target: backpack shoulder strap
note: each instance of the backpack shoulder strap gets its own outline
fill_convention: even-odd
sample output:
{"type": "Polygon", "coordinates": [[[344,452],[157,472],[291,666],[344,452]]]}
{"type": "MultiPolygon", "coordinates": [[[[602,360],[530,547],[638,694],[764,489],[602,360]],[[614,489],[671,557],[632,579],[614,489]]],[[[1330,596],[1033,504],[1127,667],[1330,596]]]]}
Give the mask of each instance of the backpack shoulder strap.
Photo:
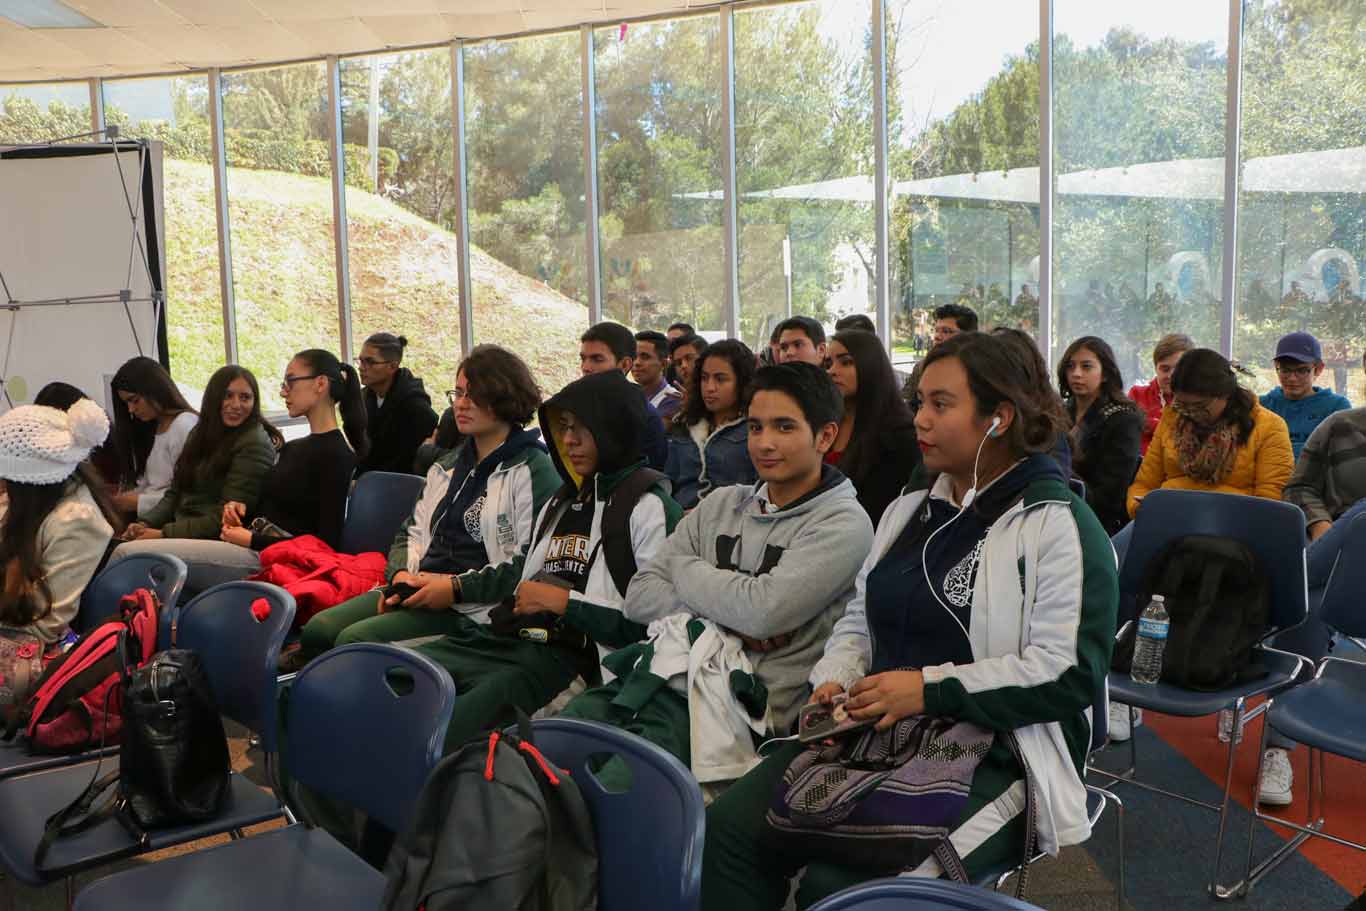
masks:
{"type": "Polygon", "coordinates": [[[640,499],[659,483],[666,480],[666,476],[652,469],[641,467],[622,480],[612,492],[606,504],[602,521],[600,546],[605,554],[609,571],[619,593],[624,597],[629,583],[638,569],[633,550],[630,532],[630,520],[633,510],[640,499]]]}

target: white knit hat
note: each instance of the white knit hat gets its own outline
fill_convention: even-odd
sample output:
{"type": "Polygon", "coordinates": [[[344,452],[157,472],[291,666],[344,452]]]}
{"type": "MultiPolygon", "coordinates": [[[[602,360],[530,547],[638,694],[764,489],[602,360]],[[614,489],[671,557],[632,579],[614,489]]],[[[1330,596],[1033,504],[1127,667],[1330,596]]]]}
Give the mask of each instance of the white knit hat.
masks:
{"type": "Polygon", "coordinates": [[[109,419],[102,408],[90,399],[79,399],[68,411],[43,406],[29,405],[17,407],[0,416],[0,480],[40,485],[60,483],[70,477],[85,458],[108,437],[110,426],[109,419]]]}

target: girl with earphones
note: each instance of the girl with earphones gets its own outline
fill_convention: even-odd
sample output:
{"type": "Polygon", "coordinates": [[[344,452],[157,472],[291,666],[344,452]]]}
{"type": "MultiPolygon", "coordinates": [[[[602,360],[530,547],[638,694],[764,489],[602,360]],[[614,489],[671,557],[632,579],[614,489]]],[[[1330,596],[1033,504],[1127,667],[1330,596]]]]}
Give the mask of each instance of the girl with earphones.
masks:
{"type": "MultiPolygon", "coordinates": [[[[1006,341],[985,334],[965,333],[940,345],[926,358],[915,425],[924,461],[904,494],[885,511],[852,598],[810,676],[814,701],[830,703],[843,693],[849,715],[887,729],[905,717],[922,714],[972,721],[997,733],[993,744],[973,773],[966,808],[948,838],[973,878],[1003,862],[1019,862],[1024,848],[1025,770],[1003,734],[1013,731],[1035,787],[1039,846],[1051,853],[1089,837],[1083,776],[1092,701],[1109,668],[1117,602],[1116,564],[1108,537],[1087,505],[1071,493],[1051,451],[1066,422],[1055,394],[1031,380],[1006,341]]],[[[790,745],[774,753],[719,798],[708,811],[702,902],[704,909],[780,909],[800,862],[772,849],[764,817],[777,783],[801,747],[790,745]]],[[[909,871],[809,863],[798,891],[798,908],[862,880],[909,871]]],[[[937,877],[943,872],[933,857],[908,872],[937,877]]]]}

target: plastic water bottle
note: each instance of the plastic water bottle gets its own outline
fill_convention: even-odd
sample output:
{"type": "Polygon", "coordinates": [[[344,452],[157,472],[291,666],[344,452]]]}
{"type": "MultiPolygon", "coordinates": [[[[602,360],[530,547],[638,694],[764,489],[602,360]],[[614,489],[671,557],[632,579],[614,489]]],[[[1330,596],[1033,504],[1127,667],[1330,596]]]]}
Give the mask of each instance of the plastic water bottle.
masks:
{"type": "Polygon", "coordinates": [[[1139,617],[1135,648],[1131,669],[1131,679],[1138,684],[1155,684],[1159,682],[1163,661],[1163,655],[1170,625],[1169,616],[1165,607],[1163,595],[1155,595],[1139,617]]]}

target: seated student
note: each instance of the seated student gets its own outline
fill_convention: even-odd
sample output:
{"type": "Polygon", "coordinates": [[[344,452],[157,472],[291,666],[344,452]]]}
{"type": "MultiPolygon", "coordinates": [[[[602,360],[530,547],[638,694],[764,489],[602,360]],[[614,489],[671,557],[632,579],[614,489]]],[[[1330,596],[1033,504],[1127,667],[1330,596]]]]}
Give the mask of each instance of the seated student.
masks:
{"type": "Polygon", "coordinates": [[[826,356],[827,341],[824,329],[818,321],[810,317],[793,315],[778,324],[774,331],[777,336],[778,363],[786,363],[800,361],[819,367],[823,366],[826,356]]]}
{"type": "MultiPolygon", "coordinates": [[[[1184,353],[1172,375],[1173,406],[1164,411],[1151,445],[1128,492],[1127,510],[1131,518],[1137,512],[1141,499],[1152,490],[1167,488],[1214,491],[1280,499],[1293,467],[1293,456],[1285,420],[1261,405],[1250,391],[1240,386],[1227,358],[1209,349],[1197,349],[1184,353]]],[[[1127,545],[1127,538],[1122,531],[1120,536],[1127,545]]]]}
{"type": "MultiPolygon", "coordinates": [[[[979,322],[977,314],[972,308],[958,304],[948,304],[937,307],[933,312],[932,349],[957,334],[979,331],[979,322]]],[[[924,358],[915,367],[902,389],[902,395],[915,409],[916,393],[924,358]]],[[[1046,368],[1043,374],[1047,375],[1046,368]]]]}
{"type": "MultiPolygon", "coordinates": [[[[665,334],[667,339],[666,350],[671,350],[673,342],[677,339],[696,335],[696,330],[691,324],[684,322],[675,322],[668,327],[665,334]]],[[[680,379],[673,364],[670,362],[665,373],[666,379],[672,385],[681,388],[683,384],[680,379]]]]}
{"type": "Polygon", "coordinates": [[[684,401],[680,402],[680,411],[685,408],[687,391],[692,386],[692,374],[699,360],[706,351],[708,344],[701,336],[691,335],[676,338],[670,342],[669,352],[671,367],[676,371],[678,387],[683,393],[684,401]]]}
{"type": "Polygon", "coordinates": [[[446,732],[448,751],[481,732],[514,720],[505,713],[513,705],[531,714],[548,704],[580,676],[593,683],[600,679],[599,659],[606,651],[641,639],[644,629],[621,617],[622,586],[608,556],[616,548],[629,551],[636,566],[646,566],[662,546],[681,513],[662,482],[653,483],[632,505],[621,527],[630,541],[612,541],[611,500],[645,464],[638,445],[647,418],[642,399],[616,371],[576,379],[540,407],[541,432],[552,441],[551,458],[564,484],[536,518],[534,537],[511,602],[512,611],[497,618],[497,624],[479,623],[472,616],[459,615],[456,630],[417,648],[452,673],[462,702],[446,732]],[[520,637],[515,630],[502,628],[503,623],[535,624],[539,619],[558,632],[547,643],[520,637]]]}
{"type": "Polygon", "coordinates": [[[1123,392],[1122,379],[1111,347],[1097,336],[1084,336],[1070,344],[1060,360],[1057,373],[1058,387],[1066,407],[1070,430],[1073,474],[1085,483],[1085,498],[1108,534],[1113,535],[1129,521],[1126,505],[1126,495],[1138,465],[1143,416],[1123,392]]]}
{"type": "MultiPolygon", "coordinates": [[[[821,369],[799,362],[758,369],[748,409],[748,447],[759,476],[758,485],[736,485],[716,490],[687,515],[653,558],[632,578],[623,608],[626,619],[648,626],[659,620],[665,632],[697,619],[726,635],[735,635],[746,657],[748,693],[764,705],[754,720],[768,735],[787,734],[806,695],[806,676],[850,595],[857,570],[872,543],[872,527],[849,480],[822,460],[838,432],[842,401],[832,383],[821,369]]],[[[690,738],[690,700],[670,687],[649,686],[648,666],[631,670],[631,683],[619,679],[572,699],[562,715],[610,723],[644,736],[693,766],[694,750],[754,749],[752,743],[693,744],[690,738]]],[[[662,632],[652,638],[651,649],[660,648],[662,632]]]]}
{"type": "Polygon", "coordinates": [[[640,387],[650,405],[657,410],[666,426],[680,408],[683,394],[665,378],[665,367],[669,362],[668,339],[662,333],[647,330],[636,333],[637,353],[631,371],[632,376],[640,387]]]}
{"type": "Polygon", "coordinates": [[[864,330],[850,329],[837,332],[828,344],[829,365],[828,372],[843,398],[844,411],[839,434],[825,458],[826,462],[839,467],[855,486],[859,501],[875,526],[889,503],[896,499],[921,459],[909,408],[902,397],[888,357],[880,339],[864,330]]]}
{"type": "MultiPolygon", "coordinates": [[[[187,589],[197,593],[220,583],[243,578],[261,569],[259,552],[274,542],[298,535],[314,535],[335,549],[339,547],[352,474],[358,457],[366,454],[365,413],[357,370],[323,349],[310,349],[297,353],[287,366],[281,392],[290,417],[307,417],[310,433],[281,447],[277,462],[265,473],[255,505],[229,499],[222,507],[218,541],[164,542],[155,550],[177,554],[189,567],[187,589]],[[337,408],[341,410],[342,429],[338,427],[337,408]]],[[[121,558],[130,548],[122,545],[115,555],[121,558]]]]}
{"type": "Polygon", "coordinates": [[[1341,551],[1342,539],[1353,518],[1366,511],[1366,406],[1333,413],[1318,425],[1310,435],[1283,492],[1283,499],[1297,506],[1304,512],[1309,543],[1307,555],[1308,584],[1310,589],[1323,588],[1341,551]]]}
{"type": "Polygon", "coordinates": [[[111,389],[120,406],[115,408],[112,439],[120,470],[120,492],[112,497],[116,510],[128,516],[144,515],[157,505],[170,487],[176,461],[198,419],[195,411],[185,399],[166,370],[154,359],[138,356],[124,363],[112,377],[111,389]]]}
{"type": "Polygon", "coordinates": [[[233,501],[254,509],[260,495],[261,483],[274,462],[277,448],[283,444],[283,436],[261,415],[259,389],[254,375],[244,367],[228,365],[215,372],[205,388],[199,419],[177,461],[170,489],[158,504],[138,522],[130,525],[123,535],[124,542],[111,557],[116,560],[142,549],[161,549],[160,539],[216,539],[221,533],[224,504],[233,501]]]}
{"type": "Polygon", "coordinates": [[[685,509],[693,509],[699,500],[718,488],[736,484],[752,484],[757,477],[747,449],[747,432],[744,405],[755,370],[754,354],[741,341],[726,339],[708,347],[700,365],[693,371],[686,409],[672,427],[669,437],[669,456],[665,471],[673,485],[673,498],[685,509]]]}
{"type": "Polygon", "coordinates": [[[1141,440],[1141,456],[1146,454],[1164,410],[1172,399],[1171,376],[1183,354],[1196,347],[1190,336],[1182,333],[1171,333],[1162,337],[1155,346],[1152,355],[1155,373],[1154,379],[1145,385],[1135,384],[1128,392],[1128,397],[1138,405],[1145,415],[1145,423],[1141,440]]]}
{"type": "Polygon", "coordinates": [[[442,412],[436,428],[432,434],[418,449],[414,462],[413,473],[424,477],[436,461],[459,446],[464,440],[463,434],[459,431],[454,413],[455,390],[446,390],[446,398],[452,403],[442,412]]]}
{"type": "Polygon", "coordinates": [[[0,626],[34,636],[44,647],[57,645],[70,635],[70,623],[78,614],[81,597],[97,570],[121,521],[94,470],[84,459],[107,438],[110,422],[100,406],[82,398],[65,411],[41,405],[19,406],[0,416],[0,491],[8,501],[0,526],[0,567],[3,571],[3,586],[0,590],[0,626]]]}
{"type": "MultiPolygon", "coordinates": [[[[1083,779],[1091,725],[1087,710],[1109,667],[1116,619],[1117,579],[1111,545],[1089,509],[1070,491],[1049,452],[1064,419],[1049,388],[1033,384],[1002,339],[973,332],[939,345],[927,356],[916,428],[926,452],[916,488],[889,506],[857,579],[857,590],[809,676],[817,703],[847,692],[850,715],[885,729],[917,713],[974,722],[998,735],[973,772],[964,810],[948,837],[971,877],[1020,858],[1024,849],[1025,774],[1003,735],[1013,731],[1036,786],[1039,845],[1050,854],[1089,837],[1083,779]]],[[[774,752],[715,801],[707,812],[701,906],[708,911],[778,911],[803,862],[770,847],[765,818],[781,776],[803,747],[792,743],[774,752]]],[[[811,862],[796,893],[798,908],[855,883],[903,871],[811,862]]],[[[937,877],[941,867],[930,858],[909,873],[937,877]]]]}
{"type": "Polygon", "coordinates": [[[1282,337],[1278,342],[1274,359],[1279,386],[1260,397],[1260,404],[1285,420],[1290,436],[1294,457],[1297,461],[1306,442],[1316,427],[1331,414],[1351,408],[1351,403],[1346,397],[1314,384],[1324,369],[1320,344],[1314,336],[1306,332],[1293,332],[1282,337]]]}
{"type": "Polygon", "coordinates": [[[399,641],[451,633],[461,628],[462,615],[482,622],[491,608],[512,593],[531,539],[535,519],[559,481],[538,432],[524,429],[535,413],[542,396],[526,364],[512,352],[494,345],[479,345],[458,365],[455,383],[455,419],[465,442],[441,457],[428,471],[423,492],[389,548],[388,583],[414,586],[419,591],[402,601],[376,590],[317,613],[302,629],[300,653],[290,662],[298,666],[335,645],[361,641],[399,641]]]}
{"type": "MultiPolygon", "coordinates": [[[[591,327],[581,336],[580,353],[581,371],[584,375],[615,370],[625,375],[632,371],[637,349],[635,337],[626,327],[614,322],[602,322],[591,327]]],[[[645,407],[648,415],[655,420],[647,425],[641,448],[652,469],[663,471],[666,465],[668,450],[663,421],[657,409],[646,400],[645,407]]]]}
{"type": "Polygon", "coordinates": [[[364,406],[367,414],[366,435],[370,445],[368,453],[356,463],[356,476],[372,471],[412,473],[417,450],[437,427],[438,419],[422,380],[401,365],[408,339],[381,331],[368,337],[356,361],[364,391],[364,406]]]}
{"type": "Polygon", "coordinates": [[[871,318],[865,314],[857,313],[844,316],[837,320],[835,326],[836,333],[848,330],[861,330],[876,335],[876,327],[871,318]]]}

